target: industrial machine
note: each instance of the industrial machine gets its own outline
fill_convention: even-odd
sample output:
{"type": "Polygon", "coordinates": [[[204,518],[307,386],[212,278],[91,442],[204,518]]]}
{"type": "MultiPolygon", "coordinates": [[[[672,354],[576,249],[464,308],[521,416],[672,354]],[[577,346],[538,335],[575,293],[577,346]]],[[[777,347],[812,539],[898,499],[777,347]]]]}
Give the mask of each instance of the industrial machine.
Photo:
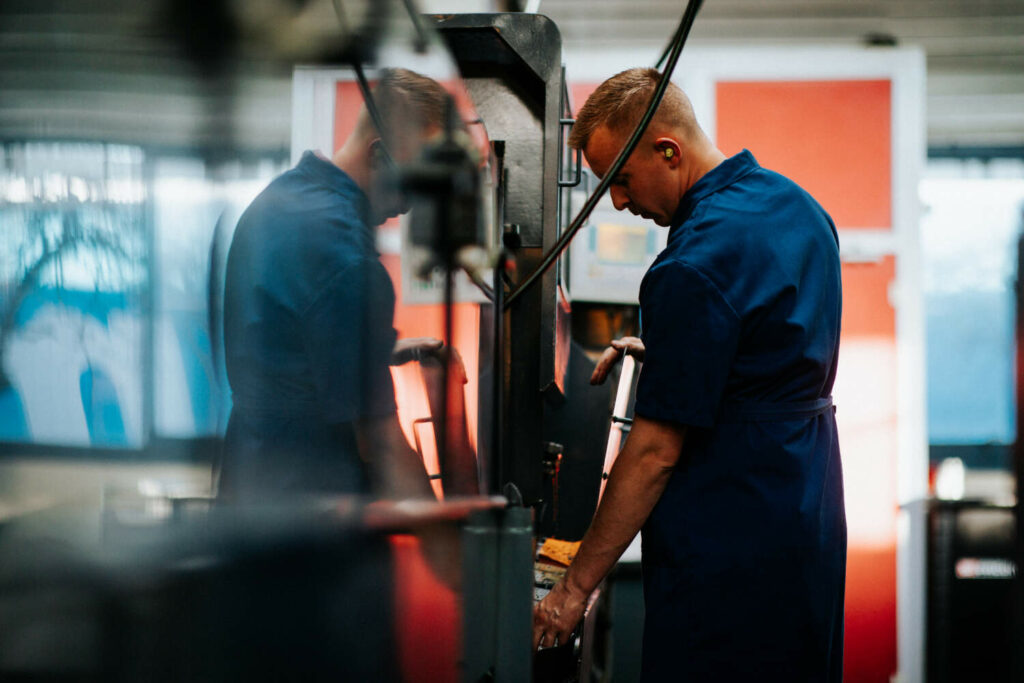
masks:
{"type": "Polygon", "coordinates": [[[1012,626],[1014,618],[1014,579],[1016,567],[1013,557],[1014,520],[1012,507],[976,500],[943,501],[935,500],[930,503],[929,517],[928,646],[928,680],[937,683],[978,678],[994,680],[1012,680],[1012,626]]]}

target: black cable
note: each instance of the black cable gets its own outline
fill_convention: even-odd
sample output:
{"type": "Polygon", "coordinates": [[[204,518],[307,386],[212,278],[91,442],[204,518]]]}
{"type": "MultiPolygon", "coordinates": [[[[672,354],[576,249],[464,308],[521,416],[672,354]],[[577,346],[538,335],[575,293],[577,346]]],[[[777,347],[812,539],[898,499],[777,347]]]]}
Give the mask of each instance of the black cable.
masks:
{"type": "Polygon", "coordinates": [[[491,408],[491,452],[485,487],[481,486],[481,490],[491,494],[496,494],[502,491],[502,479],[505,474],[503,455],[504,393],[505,342],[504,333],[504,311],[502,300],[504,289],[502,281],[506,274],[508,255],[505,249],[500,249],[493,270],[493,282],[494,304],[492,310],[494,317],[492,331],[493,336],[492,345],[493,354],[491,372],[492,403],[491,408]]]}
{"type": "Polygon", "coordinates": [[[331,59],[332,63],[342,63],[349,64],[356,61],[363,63],[374,61],[384,34],[388,27],[391,14],[391,2],[370,2],[360,25],[354,26],[346,15],[343,6],[343,0],[332,0],[333,8],[340,27],[343,40],[340,50],[331,59]]]}
{"type": "Polygon", "coordinates": [[[592,194],[587,200],[572,223],[556,242],[537,268],[527,276],[517,288],[509,294],[505,302],[506,309],[543,275],[558,258],[585,222],[606,190],[634,150],[656,112],[667,87],[697,13],[702,5],[702,0],[689,0],[676,34],[677,39],[672,47],[666,67],[656,88],[646,111],[633,133],[592,194]]]}
{"type": "Polygon", "coordinates": [[[388,148],[386,131],[383,119],[378,109],[361,64],[357,59],[351,63],[368,112],[380,136],[380,148],[384,156],[385,161],[393,168],[395,167],[395,162],[388,148]]]}
{"type": "Polygon", "coordinates": [[[417,37],[415,45],[415,50],[419,53],[425,52],[429,44],[427,31],[423,23],[422,17],[416,9],[412,0],[402,0],[417,33],[417,37]]]}
{"type": "MultiPolygon", "coordinates": [[[[395,163],[387,144],[387,133],[383,119],[377,106],[367,79],[363,70],[358,50],[351,53],[350,63],[355,73],[358,85],[362,95],[369,115],[380,136],[380,147],[384,156],[385,162],[394,168],[395,163]]],[[[341,4],[341,0],[333,0],[332,4],[341,29],[344,35],[350,31],[350,26],[341,4]]],[[[407,8],[412,12],[411,6],[407,4],[407,8]]]]}
{"type": "Polygon", "coordinates": [[[654,66],[655,69],[661,69],[672,49],[678,39],[679,34],[682,24],[680,24],[669,40],[654,66]]]}
{"type": "Polygon", "coordinates": [[[343,36],[351,35],[350,26],[342,6],[341,4],[341,0],[332,0],[333,7],[341,28],[343,36]]]}

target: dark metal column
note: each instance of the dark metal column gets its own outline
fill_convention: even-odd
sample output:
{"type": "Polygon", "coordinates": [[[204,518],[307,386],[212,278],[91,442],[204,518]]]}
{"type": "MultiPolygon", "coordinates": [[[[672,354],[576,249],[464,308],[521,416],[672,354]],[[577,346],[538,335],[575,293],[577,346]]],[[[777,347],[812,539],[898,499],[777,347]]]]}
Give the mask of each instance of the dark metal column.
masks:
{"type": "Polygon", "coordinates": [[[1014,552],[1016,571],[1014,583],[1014,611],[1012,640],[1013,644],[1012,680],[1024,680],[1024,570],[1024,507],[1021,503],[1021,497],[1024,493],[1024,237],[1018,243],[1017,270],[1015,286],[1015,400],[1016,436],[1014,445],[1013,460],[1016,477],[1015,527],[1015,538],[1016,542],[1014,552]]]}
{"type": "MultiPolygon", "coordinates": [[[[509,13],[505,14],[436,15],[433,20],[458,63],[467,88],[492,142],[503,144],[505,181],[502,186],[505,228],[517,235],[511,247],[520,275],[532,271],[557,238],[558,215],[559,125],[562,86],[561,41],[557,27],[543,15],[509,13]]],[[[541,285],[528,292],[511,307],[505,331],[506,373],[494,379],[505,383],[504,413],[502,423],[504,455],[499,482],[516,484],[528,505],[542,497],[542,456],[544,436],[544,400],[563,399],[568,327],[560,322],[555,269],[544,275],[541,285]]]]}

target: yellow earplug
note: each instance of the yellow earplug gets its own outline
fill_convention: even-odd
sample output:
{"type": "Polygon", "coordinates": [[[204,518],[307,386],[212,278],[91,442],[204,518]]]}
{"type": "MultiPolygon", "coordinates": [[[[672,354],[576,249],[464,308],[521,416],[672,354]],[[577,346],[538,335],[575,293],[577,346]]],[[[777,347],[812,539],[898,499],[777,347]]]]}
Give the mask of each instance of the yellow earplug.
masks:
{"type": "Polygon", "coordinates": [[[664,150],[664,155],[667,159],[671,159],[672,158],[674,154],[674,150],[672,148],[668,148],[664,150]]]}

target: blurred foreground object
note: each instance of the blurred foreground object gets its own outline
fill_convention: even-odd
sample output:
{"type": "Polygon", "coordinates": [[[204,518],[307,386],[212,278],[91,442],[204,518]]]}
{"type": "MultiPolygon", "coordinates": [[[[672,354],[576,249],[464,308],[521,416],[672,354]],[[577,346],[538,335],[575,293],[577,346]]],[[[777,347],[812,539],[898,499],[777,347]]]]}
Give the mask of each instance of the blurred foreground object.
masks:
{"type": "MultiPolygon", "coordinates": [[[[458,661],[464,658],[463,680],[477,680],[488,671],[526,672],[529,660],[510,656],[529,625],[531,523],[527,510],[504,509],[505,500],[481,498],[445,504],[375,504],[368,507],[355,498],[322,499],[299,505],[227,510],[207,509],[208,499],[120,494],[109,498],[103,512],[102,541],[67,533],[93,522],[95,512],[78,508],[42,512],[6,524],[0,532],[0,670],[2,679],[112,681],[275,681],[280,680],[455,681],[458,661]],[[428,572],[404,535],[413,532],[439,542],[453,576],[428,572]],[[446,652],[428,652],[416,643],[431,642],[445,646],[446,652]],[[437,581],[463,586],[458,598],[437,581]]],[[[516,673],[507,680],[527,680],[516,673]]]]}

